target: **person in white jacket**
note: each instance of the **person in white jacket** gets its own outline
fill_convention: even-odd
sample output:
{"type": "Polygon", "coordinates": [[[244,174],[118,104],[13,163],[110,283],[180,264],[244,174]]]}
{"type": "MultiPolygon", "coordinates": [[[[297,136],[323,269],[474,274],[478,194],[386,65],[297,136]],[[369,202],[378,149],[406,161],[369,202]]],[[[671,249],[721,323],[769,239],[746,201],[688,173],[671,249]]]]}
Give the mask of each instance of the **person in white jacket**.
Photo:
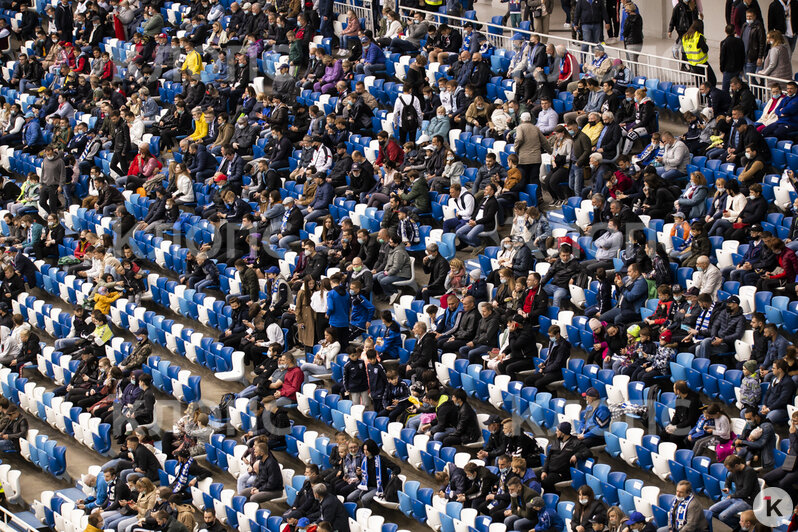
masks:
{"type": "Polygon", "coordinates": [[[335,337],[335,330],[329,327],[324,330],[324,340],[320,342],[320,349],[316,353],[314,357],[313,363],[303,363],[300,367],[305,376],[305,382],[310,382],[311,377],[319,375],[330,374],[331,370],[331,365],[339,353],[341,348],[340,344],[335,337]]]}
{"type": "Polygon", "coordinates": [[[195,199],[192,179],[189,173],[181,163],[182,171],[176,172],[177,176],[176,185],[176,190],[173,196],[175,202],[179,205],[189,203],[193,203],[195,199]]]}
{"type": "Polygon", "coordinates": [[[739,191],[739,182],[731,179],[725,183],[727,193],[726,204],[722,212],[722,217],[716,220],[708,232],[708,236],[724,236],[727,230],[731,229],[747,203],[747,198],[739,191]]]}
{"type": "Polygon", "coordinates": [[[776,112],[780,107],[784,100],[784,96],[780,86],[777,82],[770,85],[772,97],[767,102],[760,117],[756,123],[757,130],[760,131],[765,127],[775,123],[778,119],[776,112]]]}
{"type": "Polygon", "coordinates": [[[693,276],[693,286],[699,289],[701,294],[707,294],[711,296],[713,300],[717,300],[717,294],[722,285],[723,279],[722,274],[719,268],[711,263],[707,256],[699,256],[696,263],[697,271],[693,276]]]}
{"type": "Polygon", "coordinates": [[[664,166],[665,172],[661,175],[662,179],[668,182],[682,178],[687,175],[686,166],[689,163],[691,155],[689,149],[683,141],[676,139],[670,131],[661,132],[661,139],[665,146],[665,149],[662,157],[658,158],[660,163],[664,166]]]}

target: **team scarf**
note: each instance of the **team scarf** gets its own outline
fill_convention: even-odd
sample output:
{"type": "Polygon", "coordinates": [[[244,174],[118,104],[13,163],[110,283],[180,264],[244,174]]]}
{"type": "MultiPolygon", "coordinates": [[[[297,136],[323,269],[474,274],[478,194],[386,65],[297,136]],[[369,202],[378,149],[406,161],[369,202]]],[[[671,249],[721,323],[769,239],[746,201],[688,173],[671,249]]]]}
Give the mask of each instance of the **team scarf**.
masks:
{"type": "MultiPolygon", "coordinates": [[[[364,455],[361,467],[362,473],[362,479],[358,488],[364,491],[369,491],[368,485],[369,483],[368,474],[368,468],[367,466],[369,458],[364,455]]],[[[383,493],[381,470],[381,463],[380,456],[374,456],[374,466],[376,474],[376,485],[377,493],[379,494],[383,493]]]]}
{"type": "Polygon", "coordinates": [[[173,489],[173,493],[179,493],[187,486],[188,482],[189,470],[194,460],[192,456],[181,468],[177,480],[173,489]]]}
{"type": "MultiPolygon", "coordinates": [[[[671,522],[671,528],[678,530],[682,528],[685,524],[689,504],[693,500],[693,496],[691,495],[683,500],[683,501],[675,503],[675,527],[671,522]]],[[[670,516],[673,518],[673,515],[670,516]]]]}

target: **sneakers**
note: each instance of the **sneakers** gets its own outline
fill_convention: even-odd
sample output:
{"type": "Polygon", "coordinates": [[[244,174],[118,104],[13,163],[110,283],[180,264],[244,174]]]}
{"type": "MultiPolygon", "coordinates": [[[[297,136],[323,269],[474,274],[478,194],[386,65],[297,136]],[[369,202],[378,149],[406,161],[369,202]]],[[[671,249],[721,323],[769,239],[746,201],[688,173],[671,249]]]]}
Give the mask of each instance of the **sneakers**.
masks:
{"type": "Polygon", "coordinates": [[[402,293],[398,292],[394,292],[390,297],[388,301],[388,304],[392,305],[396,303],[399,299],[402,293]]]}
{"type": "Polygon", "coordinates": [[[563,26],[564,29],[571,29],[572,25],[568,23],[564,23],[563,26]]]}

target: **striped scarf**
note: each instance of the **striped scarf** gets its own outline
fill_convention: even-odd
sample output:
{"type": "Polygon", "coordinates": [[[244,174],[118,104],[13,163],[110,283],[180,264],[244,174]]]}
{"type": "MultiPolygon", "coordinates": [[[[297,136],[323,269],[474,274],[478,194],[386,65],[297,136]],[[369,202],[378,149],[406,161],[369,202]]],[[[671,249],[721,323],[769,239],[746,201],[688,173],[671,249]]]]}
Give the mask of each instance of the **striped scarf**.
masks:
{"type": "MultiPolygon", "coordinates": [[[[376,476],[376,487],[378,495],[383,493],[383,488],[381,472],[381,463],[380,456],[374,456],[374,465],[376,476]]],[[[368,475],[368,457],[364,456],[361,467],[362,473],[362,479],[358,489],[365,491],[369,491],[368,484],[369,484],[368,475]]]]}
{"type": "Polygon", "coordinates": [[[184,463],[180,469],[178,476],[173,489],[173,493],[178,493],[184,490],[184,489],[188,484],[189,478],[189,470],[194,461],[193,457],[188,459],[186,463],[184,463]]]}
{"type": "Polygon", "coordinates": [[[675,523],[671,521],[670,526],[671,529],[680,530],[684,525],[686,520],[688,508],[690,503],[693,499],[692,495],[679,502],[680,501],[674,501],[674,508],[669,517],[673,521],[675,518],[675,523]]]}

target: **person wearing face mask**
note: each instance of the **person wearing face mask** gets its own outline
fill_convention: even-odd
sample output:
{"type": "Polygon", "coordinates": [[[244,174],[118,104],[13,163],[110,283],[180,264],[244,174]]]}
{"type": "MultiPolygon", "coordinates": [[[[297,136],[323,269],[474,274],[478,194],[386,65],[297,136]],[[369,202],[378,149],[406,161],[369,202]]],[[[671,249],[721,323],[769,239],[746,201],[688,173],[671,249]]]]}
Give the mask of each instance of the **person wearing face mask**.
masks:
{"type": "Polygon", "coordinates": [[[572,425],[568,422],[563,422],[558,425],[555,433],[556,437],[549,450],[540,475],[541,485],[546,493],[559,493],[555,484],[571,479],[570,467],[579,461],[592,457],[590,450],[579,440],[572,435],[572,425]]]}
{"type": "Polygon", "coordinates": [[[668,520],[669,526],[658,529],[663,532],[701,531],[707,530],[709,525],[704,514],[702,503],[694,496],[691,482],[685,480],[678,483],[676,489],[676,495],[669,511],[668,520]]]}
{"type": "Polygon", "coordinates": [[[423,299],[428,305],[430,297],[436,297],[446,293],[446,280],[450,269],[449,262],[441,255],[437,244],[432,243],[427,247],[426,254],[422,261],[423,271],[429,275],[429,280],[426,286],[420,288],[417,294],[417,299],[423,299]]]}
{"type": "Polygon", "coordinates": [[[593,528],[591,522],[596,521],[603,521],[606,525],[607,511],[607,507],[603,501],[596,499],[594,491],[586,484],[579,487],[577,491],[577,502],[574,507],[571,522],[571,532],[590,532],[593,528]]]}

